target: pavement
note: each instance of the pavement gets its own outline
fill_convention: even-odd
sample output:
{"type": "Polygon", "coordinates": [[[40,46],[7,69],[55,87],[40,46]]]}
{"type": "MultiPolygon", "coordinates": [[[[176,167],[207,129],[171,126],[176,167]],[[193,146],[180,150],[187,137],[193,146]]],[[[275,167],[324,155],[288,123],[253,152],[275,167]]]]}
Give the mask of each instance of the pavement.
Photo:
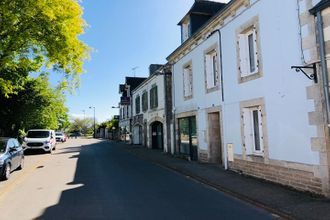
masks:
{"type": "Polygon", "coordinates": [[[93,139],[78,139],[69,139],[66,143],[58,145],[56,150],[52,154],[34,153],[26,156],[26,167],[22,170],[13,172],[10,181],[0,181],[0,219],[7,220],[55,219],[53,220],[90,219],[106,220],[111,219],[143,220],[166,219],[187,219],[191,220],[210,219],[251,219],[255,220],[274,219],[279,218],[273,213],[236,198],[184,175],[156,164],[131,153],[128,146],[113,142],[93,139]]]}
{"type": "Polygon", "coordinates": [[[330,200],[320,196],[302,192],[283,186],[266,181],[250,177],[231,171],[227,171],[217,165],[188,161],[165,153],[159,150],[146,149],[140,146],[116,143],[135,156],[184,175],[193,179],[239,199],[253,204],[276,214],[285,219],[296,219],[309,220],[330,219],[330,200]]]}

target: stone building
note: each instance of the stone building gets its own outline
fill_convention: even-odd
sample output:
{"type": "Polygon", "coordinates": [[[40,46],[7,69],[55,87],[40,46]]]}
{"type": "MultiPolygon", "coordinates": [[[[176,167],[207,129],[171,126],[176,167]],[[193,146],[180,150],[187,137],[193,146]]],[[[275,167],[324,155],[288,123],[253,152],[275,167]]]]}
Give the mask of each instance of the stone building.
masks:
{"type": "Polygon", "coordinates": [[[166,58],[173,69],[173,98],[174,126],[175,134],[172,141],[175,146],[175,152],[200,161],[219,163],[227,169],[235,170],[252,176],[265,179],[301,190],[329,195],[329,157],[329,94],[328,69],[330,31],[329,26],[329,1],[311,0],[232,0],[227,5],[208,1],[196,1],[190,10],[179,23],[182,29],[182,44],[166,58]],[[196,15],[207,15],[202,19],[196,19],[196,15]]]}
{"type": "Polygon", "coordinates": [[[171,152],[171,141],[170,137],[171,133],[171,113],[172,109],[171,98],[171,73],[166,66],[153,64],[149,67],[149,77],[142,83],[132,91],[132,110],[133,114],[132,129],[132,143],[143,145],[149,148],[157,149],[161,149],[167,152],[171,152]]]}
{"type": "Polygon", "coordinates": [[[131,104],[132,90],[133,90],[143,82],[147,78],[143,77],[126,77],[125,79],[125,83],[119,85],[119,94],[121,94],[119,105],[119,125],[120,139],[124,141],[131,141],[130,138],[132,130],[132,125],[131,127],[132,119],[132,112],[131,104]]]}

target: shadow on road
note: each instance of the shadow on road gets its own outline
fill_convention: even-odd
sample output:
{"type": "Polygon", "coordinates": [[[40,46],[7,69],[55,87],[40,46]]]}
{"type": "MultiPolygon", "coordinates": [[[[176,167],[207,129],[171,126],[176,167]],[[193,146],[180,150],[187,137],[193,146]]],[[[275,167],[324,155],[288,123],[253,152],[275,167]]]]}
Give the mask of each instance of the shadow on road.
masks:
{"type": "Polygon", "coordinates": [[[86,145],[80,148],[67,148],[69,152],[81,151],[79,154],[72,155],[73,158],[78,158],[74,180],[66,184],[70,189],[63,191],[57,204],[53,206],[46,208],[42,214],[36,219],[154,219],[270,219],[270,215],[264,211],[256,209],[248,205],[202,185],[182,176],[143,160],[137,158],[123,150],[120,144],[112,142],[110,143],[105,141],[94,144],[86,145]]]}
{"type": "Polygon", "coordinates": [[[101,180],[99,176],[100,174],[98,170],[102,170],[101,163],[97,162],[99,148],[109,147],[104,141],[100,143],[92,144],[81,147],[69,147],[63,148],[59,151],[53,153],[56,154],[70,154],[80,152],[80,154],[74,154],[68,159],[76,158],[78,159],[74,179],[72,182],[68,182],[67,184],[71,189],[63,191],[61,194],[58,204],[45,209],[43,214],[35,219],[99,219],[102,215],[101,205],[98,203],[92,202],[93,198],[98,197],[102,189],[102,184],[98,184],[101,180]]]}

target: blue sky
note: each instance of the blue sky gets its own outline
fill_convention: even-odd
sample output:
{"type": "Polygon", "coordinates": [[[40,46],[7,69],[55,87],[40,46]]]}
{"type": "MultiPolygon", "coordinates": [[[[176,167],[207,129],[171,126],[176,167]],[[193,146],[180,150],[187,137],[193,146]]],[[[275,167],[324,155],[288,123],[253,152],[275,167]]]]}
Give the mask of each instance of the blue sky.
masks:
{"type": "Polygon", "coordinates": [[[153,63],[165,63],[168,55],[176,48],[180,45],[180,30],[177,24],[193,4],[194,0],[141,0],[137,1],[131,0],[85,0],[81,3],[84,9],[84,18],[90,26],[82,37],[80,38],[95,50],[91,55],[91,60],[85,63],[85,67],[86,73],[81,76],[81,84],[74,94],[67,96],[67,106],[71,115],[78,117],[83,117],[85,110],[86,116],[90,117],[93,113],[89,106],[95,106],[97,122],[101,122],[111,118],[113,115],[118,114],[118,109],[112,109],[111,106],[117,106],[119,101],[118,85],[124,82],[125,76],[134,76],[132,68],[138,67],[135,71],[136,76],[148,76],[148,66],[153,63]]]}

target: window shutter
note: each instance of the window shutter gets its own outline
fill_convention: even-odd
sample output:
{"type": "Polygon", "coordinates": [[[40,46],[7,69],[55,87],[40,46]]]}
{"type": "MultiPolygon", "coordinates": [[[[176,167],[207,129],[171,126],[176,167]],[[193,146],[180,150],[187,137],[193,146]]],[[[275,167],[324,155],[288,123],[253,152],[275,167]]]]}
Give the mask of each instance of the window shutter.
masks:
{"type": "Polygon", "coordinates": [[[218,62],[218,55],[216,51],[215,50],[213,58],[214,66],[215,73],[213,74],[215,74],[214,77],[214,83],[215,87],[217,85],[219,85],[219,77],[218,62]]]}
{"type": "Polygon", "coordinates": [[[212,88],[214,84],[213,75],[213,66],[212,55],[208,54],[206,56],[205,68],[206,70],[206,81],[207,89],[212,88]]]}
{"type": "Polygon", "coordinates": [[[253,144],[253,133],[251,121],[251,112],[249,109],[245,108],[244,108],[242,113],[243,115],[243,124],[244,140],[246,153],[247,155],[252,154],[252,150],[254,145],[253,144]]]}
{"type": "Polygon", "coordinates": [[[263,126],[262,121],[263,121],[263,117],[260,105],[258,108],[258,111],[259,123],[259,127],[260,143],[260,148],[261,152],[264,152],[264,144],[263,139],[264,141],[263,132],[263,128],[262,130],[263,126]]]}
{"type": "Polygon", "coordinates": [[[188,84],[189,86],[188,69],[186,68],[185,67],[183,76],[184,80],[183,78],[184,86],[184,97],[188,96],[189,87],[188,84]]]}
{"type": "Polygon", "coordinates": [[[155,107],[158,107],[158,90],[156,85],[155,90],[155,107]]]}
{"type": "Polygon", "coordinates": [[[246,36],[244,34],[240,34],[239,37],[238,45],[239,47],[239,54],[240,72],[242,77],[247,76],[248,74],[247,63],[248,65],[248,58],[246,40],[246,36]]]}
{"type": "Polygon", "coordinates": [[[189,92],[188,96],[191,96],[193,93],[193,80],[192,71],[190,67],[188,72],[190,73],[188,74],[189,80],[189,92]]]}
{"type": "Polygon", "coordinates": [[[253,28],[254,47],[254,52],[255,60],[256,64],[255,62],[256,67],[255,68],[255,72],[259,72],[259,60],[257,41],[257,31],[255,25],[253,28]]]}

